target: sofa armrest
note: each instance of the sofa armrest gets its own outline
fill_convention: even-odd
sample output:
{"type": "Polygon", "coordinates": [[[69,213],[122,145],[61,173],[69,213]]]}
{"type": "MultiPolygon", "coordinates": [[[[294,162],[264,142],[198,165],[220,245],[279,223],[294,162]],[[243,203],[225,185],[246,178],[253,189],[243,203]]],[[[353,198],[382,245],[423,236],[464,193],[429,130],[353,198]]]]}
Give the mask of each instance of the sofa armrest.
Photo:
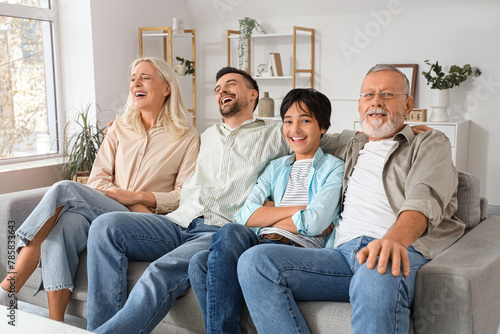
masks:
{"type": "Polygon", "coordinates": [[[497,329],[500,320],[498,316],[500,312],[500,286],[497,281],[500,276],[500,253],[498,249],[498,243],[500,239],[500,216],[490,216],[474,228],[444,252],[422,267],[417,274],[415,296],[413,308],[414,329],[416,333],[494,333],[497,329]]]}
{"type": "Polygon", "coordinates": [[[0,223],[2,226],[0,229],[0,277],[5,277],[7,272],[7,256],[10,245],[8,245],[8,236],[12,235],[13,231],[17,230],[40,201],[43,196],[49,187],[47,187],[3,194],[0,194],[0,223]]]}

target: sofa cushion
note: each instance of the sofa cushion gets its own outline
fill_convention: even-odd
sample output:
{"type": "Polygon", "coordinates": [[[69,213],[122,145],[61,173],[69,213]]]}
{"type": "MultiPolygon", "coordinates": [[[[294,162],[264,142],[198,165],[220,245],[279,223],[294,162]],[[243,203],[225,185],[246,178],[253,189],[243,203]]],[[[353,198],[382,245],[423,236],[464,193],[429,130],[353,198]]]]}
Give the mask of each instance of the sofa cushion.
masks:
{"type": "Polygon", "coordinates": [[[480,180],[474,175],[458,171],[458,187],[457,191],[458,203],[458,208],[455,216],[466,224],[466,229],[469,230],[473,228],[481,221],[480,202],[481,201],[480,194],[480,180]]]}

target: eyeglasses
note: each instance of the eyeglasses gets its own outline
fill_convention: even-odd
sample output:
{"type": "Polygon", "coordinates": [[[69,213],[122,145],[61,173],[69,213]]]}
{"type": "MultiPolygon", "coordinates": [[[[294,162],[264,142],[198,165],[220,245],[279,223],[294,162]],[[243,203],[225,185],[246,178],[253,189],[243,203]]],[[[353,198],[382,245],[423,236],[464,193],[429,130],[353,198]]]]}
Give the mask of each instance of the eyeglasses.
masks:
{"type": "Polygon", "coordinates": [[[373,92],[368,92],[370,93],[361,93],[360,96],[361,99],[370,100],[374,98],[376,96],[375,95],[379,94],[382,99],[392,99],[396,97],[396,95],[407,95],[406,93],[388,92],[381,92],[377,93],[373,92]]]}

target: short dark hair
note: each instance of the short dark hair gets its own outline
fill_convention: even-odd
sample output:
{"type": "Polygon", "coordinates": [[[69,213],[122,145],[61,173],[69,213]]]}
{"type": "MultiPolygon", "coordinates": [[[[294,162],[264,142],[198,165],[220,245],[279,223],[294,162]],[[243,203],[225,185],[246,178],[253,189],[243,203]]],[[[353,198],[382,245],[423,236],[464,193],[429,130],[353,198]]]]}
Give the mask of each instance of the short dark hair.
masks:
{"type": "Polygon", "coordinates": [[[254,107],[254,111],[257,106],[259,99],[259,87],[255,79],[245,71],[232,67],[227,66],[229,67],[224,67],[219,70],[216,75],[216,82],[223,76],[230,73],[235,73],[240,75],[243,76],[247,84],[247,87],[256,90],[258,95],[257,96],[254,107]]]}
{"type": "Polygon", "coordinates": [[[331,124],[330,120],[332,108],[330,100],[322,93],[313,89],[296,88],[287,93],[287,94],[283,100],[280,109],[280,114],[283,121],[285,116],[285,115],[289,108],[296,104],[302,109],[299,103],[303,103],[318,122],[320,129],[328,130],[331,124]]]}

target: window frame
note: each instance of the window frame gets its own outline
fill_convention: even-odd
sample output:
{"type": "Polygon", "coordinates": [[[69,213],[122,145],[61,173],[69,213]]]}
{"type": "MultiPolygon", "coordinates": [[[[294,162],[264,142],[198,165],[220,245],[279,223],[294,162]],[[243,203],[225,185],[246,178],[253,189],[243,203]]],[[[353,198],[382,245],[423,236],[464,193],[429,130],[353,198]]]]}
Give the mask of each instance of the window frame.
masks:
{"type": "Polygon", "coordinates": [[[40,160],[55,158],[59,160],[64,156],[64,143],[63,136],[65,115],[62,112],[60,97],[60,81],[59,22],[57,6],[57,1],[53,0],[45,0],[49,2],[49,9],[4,3],[0,3],[0,16],[6,16],[24,19],[36,20],[50,23],[50,27],[49,31],[44,31],[44,34],[50,34],[52,46],[47,44],[48,50],[44,44],[44,52],[51,52],[51,61],[45,57],[45,71],[47,102],[47,113],[50,143],[50,149],[57,152],[5,159],[0,159],[0,167],[7,167],[11,165],[40,160]]]}

